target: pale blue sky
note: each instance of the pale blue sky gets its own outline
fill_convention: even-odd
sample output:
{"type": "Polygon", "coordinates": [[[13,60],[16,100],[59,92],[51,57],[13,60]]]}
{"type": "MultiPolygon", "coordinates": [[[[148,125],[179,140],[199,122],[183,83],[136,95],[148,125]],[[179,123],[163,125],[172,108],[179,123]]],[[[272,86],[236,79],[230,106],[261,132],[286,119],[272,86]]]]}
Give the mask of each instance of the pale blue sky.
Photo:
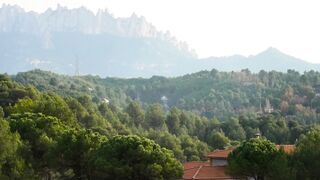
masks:
{"type": "Polygon", "coordinates": [[[117,17],[125,17],[129,16],[134,12],[139,15],[145,16],[147,20],[153,24],[160,30],[164,31],[168,30],[176,37],[180,40],[186,41],[190,47],[194,48],[200,57],[215,56],[226,56],[236,54],[248,55],[255,54],[271,46],[296,57],[312,62],[320,63],[320,2],[315,0],[210,0],[161,0],[157,1],[153,0],[0,0],[0,3],[17,4],[28,10],[32,10],[40,12],[50,7],[55,8],[58,3],[69,8],[84,6],[94,11],[106,8],[117,17]]]}

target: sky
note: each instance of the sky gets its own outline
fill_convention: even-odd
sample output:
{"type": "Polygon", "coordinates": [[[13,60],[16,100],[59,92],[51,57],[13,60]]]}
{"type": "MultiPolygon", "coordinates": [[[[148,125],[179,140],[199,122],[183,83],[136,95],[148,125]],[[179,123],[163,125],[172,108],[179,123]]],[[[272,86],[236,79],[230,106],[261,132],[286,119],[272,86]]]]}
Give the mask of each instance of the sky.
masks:
{"type": "Polygon", "coordinates": [[[320,63],[320,1],[314,0],[156,0],[48,0],[0,0],[0,4],[16,4],[26,9],[41,12],[45,11],[49,7],[56,8],[57,4],[71,8],[84,6],[95,12],[99,9],[106,9],[116,17],[127,17],[134,13],[140,16],[144,16],[149,22],[156,26],[158,30],[168,31],[179,40],[187,42],[188,45],[196,51],[199,57],[218,56],[228,56],[238,54],[247,56],[256,54],[270,47],[274,47],[285,53],[310,62],[316,63],[320,63]]]}

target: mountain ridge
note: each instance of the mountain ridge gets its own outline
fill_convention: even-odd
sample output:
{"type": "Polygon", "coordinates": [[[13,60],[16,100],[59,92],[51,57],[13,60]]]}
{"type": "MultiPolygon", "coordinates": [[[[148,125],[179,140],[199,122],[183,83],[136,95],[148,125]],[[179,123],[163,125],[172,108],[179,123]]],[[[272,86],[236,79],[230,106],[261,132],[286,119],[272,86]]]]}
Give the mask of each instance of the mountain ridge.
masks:
{"type": "Polygon", "coordinates": [[[223,57],[212,57],[201,59],[206,61],[208,66],[218,69],[222,71],[239,71],[243,69],[249,69],[254,72],[258,72],[261,70],[271,71],[272,70],[284,72],[289,69],[293,69],[302,72],[311,70],[315,70],[320,71],[320,64],[310,63],[301,59],[295,57],[284,53],[277,49],[278,48],[270,47],[265,50],[255,55],[244,56],[240,55],[227,56],[223,57]],[[225,62],[228,61],[228,63],[225,62]]]}
{"type": "Polygon", "coordinates": [[[312,70],[320,70],[320,64],[312,64],[284,53],[274,48],[270,48],[260,53],[246,57],[238,55],[219,57],[198,58],[195,52],[189,48],[187,44],[177,40],[167,32],[158,31],[155,26],[148,22],[143,16],[139,17],[134,14],[127,18],[116,18],[106,10],[100,10],[94,13],[84,7],[69,9],[59,5],[56,10],[48,9],[42,13],[38,13],[30,11],[27,12],[19,6],[3,5],[0,9],[0,72],[15,73],[38,68],[64,74],[95,74],[102,76],[125,77],[149,77],[156,75],[172,77],[204,70],[217,69],[221,71],[239,71],[243,69],[248,69],[254,72],[262,70],[274,70],[284,72],[288,69],[294,69],[301,72],[312,70]]]}

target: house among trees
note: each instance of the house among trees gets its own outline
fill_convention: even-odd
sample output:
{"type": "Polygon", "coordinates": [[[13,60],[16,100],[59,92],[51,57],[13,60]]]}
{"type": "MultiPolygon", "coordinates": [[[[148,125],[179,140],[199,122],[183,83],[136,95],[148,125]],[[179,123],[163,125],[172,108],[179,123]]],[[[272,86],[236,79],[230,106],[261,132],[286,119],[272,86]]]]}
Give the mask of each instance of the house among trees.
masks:
{"type": "MultiPolygon", "coordinates": [[[[218,150],[208,153],[207,157],[209,161],[203,162],[187,162],[183,164],[184,168],[184,172],[183,179],[186,180],[237,180],[241,178],[239,178],[230,176],[225,173],[225,169],[227,165],[227,158],[229,154],[230,153],[235,149],[233,148],[229,148],[231,149],[222,150],[218,150]]],[[[277,148],[283,148],[284,151],[289,154],[293,153],[295,146],[293,145],[276,145],[277,148]]]]}
{"type": "Polygon", "coordinates": [[[262,109],[261,102],[260,100],[260,107],[258,112],[256,113],[261,114],[269,114],[275,111],[274,110],[274,109],[271,104],[268,98],[266,98],[264,109],[263,107],[262,109]]]}

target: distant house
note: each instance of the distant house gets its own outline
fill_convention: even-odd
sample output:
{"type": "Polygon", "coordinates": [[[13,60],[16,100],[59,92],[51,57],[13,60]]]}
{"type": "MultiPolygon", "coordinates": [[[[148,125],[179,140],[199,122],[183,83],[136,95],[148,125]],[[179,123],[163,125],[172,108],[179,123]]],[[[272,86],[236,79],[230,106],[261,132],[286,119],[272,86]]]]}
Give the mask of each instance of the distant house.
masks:
{"type": "Polygon", "coordinates": [[[102,99],[102,103],[109,104],[110,101],[108,100],[110,99],[104,98],[102,99]]]}
{"type": "Polygon", "coordinates": [[[266,113],[272,113],[274,110],[270,103],[269,99],[266,99],[266,101],[264,111],[266,113]]]}
{"type": "Polygon", "coordinates": [[[202,180],[236,180],[239,178],[235,178],[231,176],[225,174],[225,168],[227,164],[227,160],[228,154],[234,149],[229,149],[227,150],[220,150],[208,153],[207,157],[208,157],[209,161],[207,162],[188,162],[184,163],[184,172],[183,179],[186,180],[195,180],[193,179],[202,180]]]}
{"type": "MultiPolygon", "coordinates": [[[[208,156],[208,161],[204,162],[187,162],[183,164],[184,166],[184,172],[183,179],[186,180],[239,180],[240,178],[230,176],[230,175],[225,174],[225,169],[227,165],[227,158],[230,152],[231,153],[234,149],[235,148],[232,148],[224,150],[219,150],[208,153],[207,158],[208,156]]],[[[295,146],[293,145],[276,145],[277,148],[282,148],[285,152],[289,154],[293,153],[295,146]]]]}
{"type": "Polygon", "coordinates": [[[261,114],[269,114],[273,112],[274,112],[274,108],[272,107],[270,102],[268,98],[266,98],[265,105],[265,106],[262,110],[261,101],[260,104],[259,111],[256,113],[261,114]]]}

